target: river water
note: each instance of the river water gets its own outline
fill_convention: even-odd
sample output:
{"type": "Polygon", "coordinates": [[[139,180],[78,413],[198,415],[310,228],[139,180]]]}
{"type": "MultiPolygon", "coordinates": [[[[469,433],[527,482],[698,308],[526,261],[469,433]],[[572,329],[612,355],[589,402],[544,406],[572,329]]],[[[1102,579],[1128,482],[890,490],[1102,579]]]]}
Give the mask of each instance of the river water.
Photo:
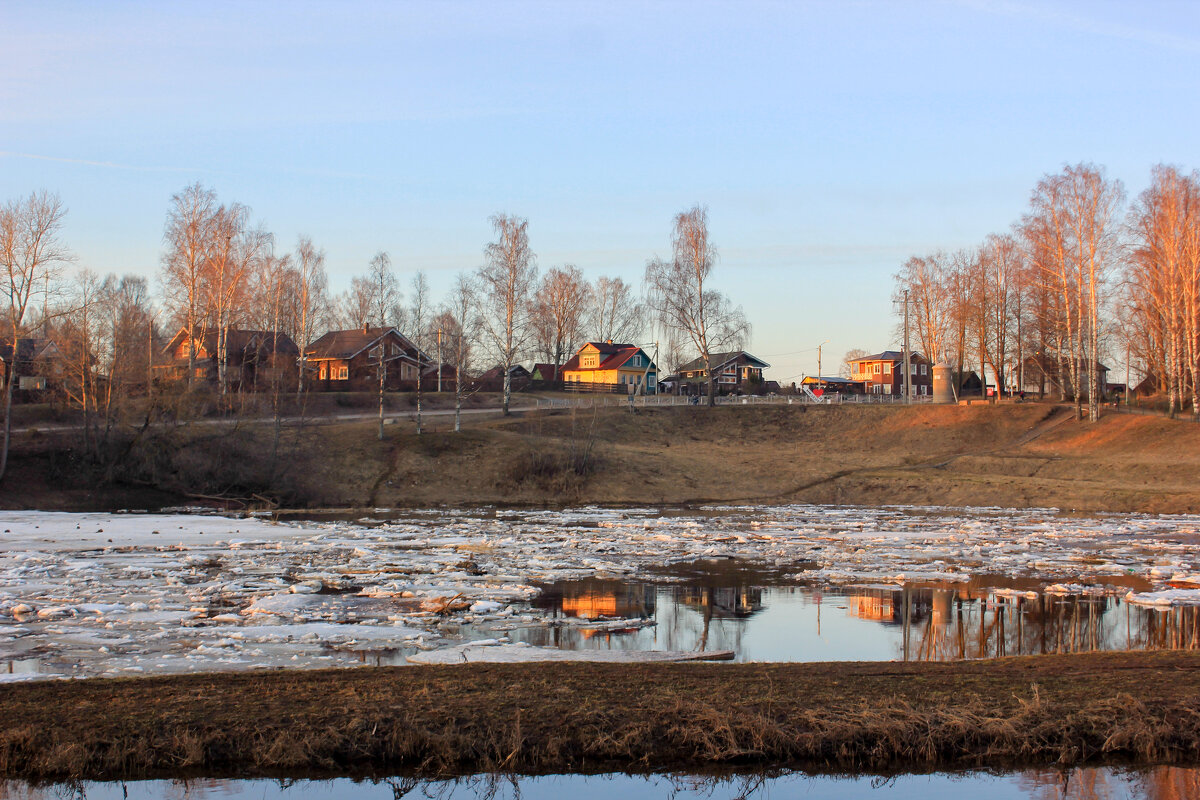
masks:
{"type": "Polygon", "coordinates": [[[763,800],[786,798],[868,800],[959,800],[965,796],[977,800],[1186,800],[1200,796],[1200,769],[1158,767],[1129,770],[1100,768],[1028,770],[1003,774],[972,772],[919,775],[834,777],[795,773],[709,777],[678,775],[558,775],[535,777],[481,775],[449,781],[396,778],[373,780],[336,779],[327,781],[211,780],[62,784],[36,787],[17,782],[0,783],[0,797],[24,800],[138,800],[154,798],[245,800],[333,800],[337,798],[437,798],[441,800],[557,800],[564,797],[583,800],[619,797],[629,800],[656,798],[723,800],[739,798],[763,800]]]}
{"type": "Polygon", "coordinates": [[[553,651],[609,651],[624,659],[653,650],[686,653],[723,651],[737,661],[934,660],[1124,649],[1195,649],[1200,643],[1200,519],[1193,516],[1073,515],[1051,509],[873,508],[796,505],[691,509],[426,510],[282,520],[193,515],[0,512],[0,680],[405,663],[479,640],[509,646],[507,657],[538,661],[553,651]]]}

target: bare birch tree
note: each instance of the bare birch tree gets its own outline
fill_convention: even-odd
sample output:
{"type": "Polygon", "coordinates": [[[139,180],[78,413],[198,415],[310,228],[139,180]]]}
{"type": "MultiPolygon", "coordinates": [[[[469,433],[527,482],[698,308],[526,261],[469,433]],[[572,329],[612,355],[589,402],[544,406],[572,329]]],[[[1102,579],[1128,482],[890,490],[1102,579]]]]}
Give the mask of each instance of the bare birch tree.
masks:
{"type": "Polygon", "coordinates": [[[0,481],[5,475],[11,438],[11,417],[13,390],[19,376],[18,346],[20,338],[26,335],[32,303],[39,297],[44,301],[54,288],[63,266],[72,260],[72,256],[59,237],[66,212],[58,196],[43,191],[31,193],[27,199],[10,202],[0,208],[0,287],[5,307],[7,334],[11,343],[13,356],[7,370],[4,389],[4,420],[3,443],[0,449],[0,481]]]}
{"type": "MultiPolygon", "coordinates": [[[[360,285],[366,289],[366,303],[370,319],[378,329],[381,337],[389,326],[389,321],[394,317],[401,298],[397,280],[391,266],[390,256],[385,251],[380,251],[371,260],[368,274],[360,285]]],[[[384,437],[384,416],[386,381],[387,375],[386,344],[382,338],[377,349],[378,395],[378,439],[382,441],[384,437]]]]}
{"type": "Polygon", "coordinates": [[[643,305],[636,296],[632,287],[620,278],[601,276],[596,281],[592,290],[591,312],[586,335],[600,341],[628,342],[632,343],[640,340],[646,330],[646,312],[643,305]]]}
{"type": "Polygon", "coordinates": [[[182,321],[189,343],[188,351],[187,386],[192,386],[195,370],[195,354],[191,345],[196,339],[196,329],[200,318],[205,268],[212,242],[216,197],[214,192],[205,188],[199,183],[194,183],[172,197],[164,234],[164,241],[167,248],[163,256],[163,289],[169,305],[182,321]]]}
{"type": "Polygon", "coordinates": [[[1161,166],[1154,167],[1151,185],[1140,195],[1131,212],[1129,225],[1133,242],[1126,277],[1132,327],[1125,332],[1132,351],[1136,350],[1150,372],[1160,380],[1168,397],[1168,414],[1181,409],[1190,384],[1192,413],[1197,415],[1197,374],[1200,370],[1200,322],[1198,315],[1200,299],[1200,174],[1182,175],[1176,168],[1161,166]]]}
{"type": "Polygon", "coordinates": [[[895,276],[897,288],[893,298],[903,303],[903,293],[906,288],[909,292],[908,300],[911,311],[911,321],[919,346],[933,364],[948,356],[946,342],[950,326],[949,277],[951,266],[948,258],[944,253],[939,252],[923,257],[915,256],[908,259],[895,276]]]}
{"type": "Polygon", "coordinates": [[[532,319],[535,341],[538,352],[554,365],[553,381],[559,380],[559,369],[569,355],[577,350],[582,339],[592,289],[585,280],[581,271],[573,265],[567,265],[561,268],[551,268],[542,279],[534,295],[532,319]]]}
{"type": "Polygon", "coordinates": [[[485,247],[486,264],[477,271],[482,330],[491,354],[498,360],[503,373],[503,391],[502,408],[505,415],[510,413],[512,368],[529,346],[533,331],[531,320],[531,294],[537,280],[536,258],[529,246],[527,220],[498,213],[490,221],[498,239],[485,247]]]}
{"type": "Polygon", "coordinates": [[[724,295],[709,286],[709,279],[716,260],[716,250],[709,241],[707,210],[698,205],[676,216],[673,235],[673,260],[652,259],[647,265],[645,275],[647,302],[663,327],[675,330],[684,335],[704,363],[708,384],[708,403],[715,406],[715,376],[712,372],[712,355],[728,347],[740,348],[749,334],[750,327],[740,307],[734,307],[724,295]]]}
{"type": "Polygon", "coordinates": [[[413,277],[411,285],[412,302],[408,310],[408,319],[411,339],[417,350],[416,415],[416,435],[422,435],[422,373],[425,365],[424,352],[428,342],[428,333],[427,328],[430,312],[430,302],[428,281],[423,271],[418,271],[413,277]]]}
{"type": "Polygon", "coordinates": [[[448,355],[455,372],[455,403],[454,432],[461,432],[461,412],[463,399],[466,393],[465,376],[471,366],[474,346],[480,327],[476,282],[468,275],[459,273],[438,319],[438,325],[443,334],[443,349],[448,355]]]}
{"type": "Polygon", "coordinates": [[[307,375],[306,348],[316,337],[318,321],[326,317],[322,310],[326,307],[327,279],[325,268],[325,250],[316,248],[309,237],[301,236],[297,244],[295,262],[297,273],[297,315],[296,342],[300,350],[299,370],[297,386],[297,393],[303,393],[307,375]]]}

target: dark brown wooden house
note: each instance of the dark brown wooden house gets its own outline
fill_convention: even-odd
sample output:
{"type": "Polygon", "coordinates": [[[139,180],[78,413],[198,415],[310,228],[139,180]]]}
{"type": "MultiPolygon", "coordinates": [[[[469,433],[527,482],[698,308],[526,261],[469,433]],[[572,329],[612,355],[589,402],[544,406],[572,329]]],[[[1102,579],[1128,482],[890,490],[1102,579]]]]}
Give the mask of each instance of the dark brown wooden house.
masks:
{"type": "MultiPolygon", "coordinates": [[[[244,391],[266,390],[279,381],[286,386],[295,381],[299,350],[294,341],[286,333],[243,329],[228,329],[226,333],[226,380],[229,389],[244,391]]],[[[194,353],[194,367],[193,384],[200,382],[216,385],[219,379],[219,346],[217,329],[197,328],[194,337],[189,338],[185,327],[173,337],[163,349],[165,360],[153,366],[156,381],[186,381],[190,353],[194,353]]]]}
{"type": "MultiPolygon", "coordinates": [[[[716,378],[716,391],[720,394],[747,394],[761,391],[763,384],[763,369],[771,367],[768,363],[744,351],[711,353],[710,362],[716,378]]],[[[707,374],[702,356],[682,365],[678,369],[678,384],[682,393],[703,395],[707,393],[707,374]]]]}
{"type": "Polygon", "coordinates": [[[0,389],[6,388],[10,375],[16,374],[17,379],[14,391],[23,393],[45,391],[58,378],[61,370],[61,354],[55,342],[49,337],[29,337],[18,339],[14,348],[12,341],[0,342],[0,389]]]}
{"type": "MultiPolygon", "coordinates": [[[[390,390],[414,389],[422,373],[435,366],[433,361],[393,327],[381,328],[364,328],[329,332],[307,346],[305,353],[306,367],[313,389],[326,390],[366,391],[378,388],[380,357],[384,366],[386,388],[390,390]]],[[[436,371],[432,377],[436,384],[436,371]]]]}

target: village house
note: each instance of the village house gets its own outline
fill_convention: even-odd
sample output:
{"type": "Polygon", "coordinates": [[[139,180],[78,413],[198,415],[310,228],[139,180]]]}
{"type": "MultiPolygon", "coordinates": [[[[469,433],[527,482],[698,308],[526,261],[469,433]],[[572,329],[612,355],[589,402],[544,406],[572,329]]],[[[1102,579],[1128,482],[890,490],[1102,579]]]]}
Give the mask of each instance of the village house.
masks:
{"type": "MultiPolygon", "coordinates": [[[[503,390],[503,367],[498,365],[480,374],[472,383],[473,388],[478,391],[498,392],[503,390]]],[[[525,367],[519,364],[514,364],[509,368],[510,384],[510,391],[521,391],[528,387],[531,379],[531,374],[525,367]]]]}
{"type": "MultiPolygon", "coordinates": [[[[851,380],[862,383],[864,393],[903,396],[904,371],[903,367],[904,355],[898,351],[884,351],[880,353],[851,360],[851,380]]],[[[932,396],[932,381],[931,366],[926,358],[919,353],[913,352],[910,356],[910,379],[913,397],[932,396]]]]}
{"type": "MultiPolygon", "coordinates": [[[[1020,378],[1023,382],[1019,390],[1039,397],[1052,396],[1073,399],[1075,394],[1071,378],[1070,359],[1059,359],[1045,355],[1028,356],[1024,361],[1022,374],[1020,378]]],[[[1103,397],[1108,382],[1107,377],[1109,369],[1098,361],[1095,364],[1098,395],[1103,397]]],[[[1086,362],[1080,361],[1078,365],[1079,379],[1084,382],[1088,379],[1086,362]]],[[[1088,392],[1085,385],[1082,396],[1087,398],[1088,392]]]]}
{"type": "Polygon", "coordinates": [[[381,357],[384,368],[385,387],[390,390],[415,387],[423,372],[434,365],[433,361],[393,327],[365,327],[328,332],[307,346],[305,350],[306,369],[315,389],[338,391],[365,391],[377,389],[379,385],[379,369],[381,357]]]}
{"type": "Polygon", "coordinates": [[[17,339],[15,349],[11,341],[0,343],[0,388],[7,387],[10,375],[16,374],[18,383],[12,388],[23,391],[40,391],[48,388],[50,378],[57,375],[61,354],[55,342],[50,337],[28,337],[17,339]]]}
{"type": "MultiPolygon", "coordinates": [[[[718,394],[743,393],[758,393],[763,387],[763,369],[769,368],[770,364],[744,351],[712,353],[709,361],[716,376],[716,390],[718,394]]],[[[704,368],[704,361],[701,356],[680,366],[678,372],[681,393],[694,394],[706,394],[708,375],[704,368]]]]}
{"type": "Polygon", "coordinates": [[[587,342],[561,369],[561,378],[567,391],[596,392],[609,392],[633,394],[656,394],[658,384],[658,368],[640,346],[629,344],[620,344],[608,342],[587,342]]]}
{"type": "Polygon", "coordinates": [[[860,381],[839,377],[831,377],[805,376],[800,384],[819,396],[823,393],[831,392],[842,394],[863,394],[863,385],[860,381]]]}
{"type": "MultiPolygon", "coordinates": [[[[294,379],[299,348],[286,333],[255,330],[226,329],[226,385],[234,390],[252,391],[272,385],[276,380],[288,382],[294,379]]],[[[166,360],[153,366],[156,381],[186,381],[190,353],[194,354],[193,359],[194,367],[193,382],[217,384],[219,377],[219,346],[217,329],[197,328],[192,338],[188,336],[186,328],[182,328],[163,349],[166,360]]]]}

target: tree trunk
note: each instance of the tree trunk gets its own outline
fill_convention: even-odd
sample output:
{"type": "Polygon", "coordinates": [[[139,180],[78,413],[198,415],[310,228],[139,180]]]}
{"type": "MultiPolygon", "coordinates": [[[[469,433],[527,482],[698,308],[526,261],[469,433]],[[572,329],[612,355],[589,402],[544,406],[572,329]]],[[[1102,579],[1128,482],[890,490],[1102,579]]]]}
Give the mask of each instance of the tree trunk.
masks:
{"type": "Polygon", "coordinates": [[[3,442],[0,452],[0,481],[5,476],[11,439],[11,421],[13,386],[17,378],[17,369],[16,346],[17,338],[14,333],[13,357],[6,376],[5,395],[4,404],[5,410],[4,419],[3,442]]]}
{"type": "Polygon", "coordinates": [[[502,387],[502,399],[503,415],[510,415],[511,378],[511,365],[507,364],[504,367],[504,371],[502,387]]]}
{"type": "Polygon", "coordinates": [[[381,340],[380,347],[380,355],[378,363],[379,383],[379,392],[378,399],[379,403],[378,426],[378,441],[384,440],[384,412],[386,369],[384,358],[383,344],[381,340]]]}

